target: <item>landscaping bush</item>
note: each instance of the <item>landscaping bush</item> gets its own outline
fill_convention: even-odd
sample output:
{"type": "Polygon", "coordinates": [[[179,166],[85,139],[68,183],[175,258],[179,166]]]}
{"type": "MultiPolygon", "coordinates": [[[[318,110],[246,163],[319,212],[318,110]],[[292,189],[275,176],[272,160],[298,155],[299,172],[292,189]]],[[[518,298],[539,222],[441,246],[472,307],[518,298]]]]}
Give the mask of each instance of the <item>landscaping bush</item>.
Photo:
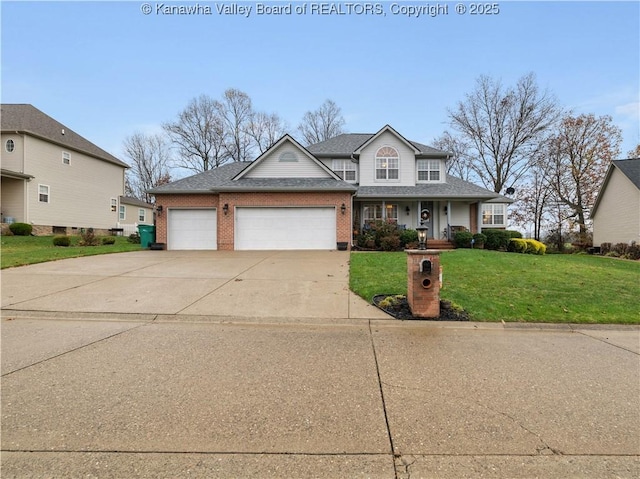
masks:
{"type": "Polygon", "coordinates": [[[32,225],[25,223],[13,223],[9,225],[9,229],[14,235],[19,236],[30,236],[33,230],[32,225]]]}
{"type": "Polygon", "coordinates": [[[399,249],[401,241],[399,235],[390,235],[380,238],[380,246],[383,251],[394,251],[399,249]]]}
{"type": "Polygon", "coordinates": [[[507,250],[509,242],[511,238],[510,234],[506,230],[492,229],[483,229],[482,233],[486,235],[487,239],[485,243],[485,249],[496,250],[507,250]]]}
{"type": "Polygon", "coordinates": [[[54,246],[67,247],[69,247],[71,243],[71,239],[69,236],[63,235],[53,236],[53,242],[54,246]]]}
{"type": "Polygon", "coordinates": [[[401,245],[401,241],[400,234],[395,223],[378,221],[370,226],[371,227],[356,238],[356,243],[360,248],[367,249],[382,249],[386,251],[393,251],[399,249],[401,245]]]}
{"type": "Polygon", "coordinates": [[[130,243],[136,244],[140,244],[142,242],[138,233],[134,233],[130,235],[129,236],[127,240],[130,243]]]}
{"type": "Polygon", "coordinates": [[[462,231],[455,233],[454,238],[454,244],[456,248],[471,248],[471,241],[473,238],[473,233],[462,231]]]}
{"type": "Polygon", "coordinates": [[[407,229],[400,232],[400,245],[403,247],[407,247],[407,245],[414,244],[418,242],[418,234],[417,230],[411,229],[407,229]]]}
{"type": "Polygon", "coordinates": [[[107,236],[102,238],[102,244],[105,245],[111,245],[115,244],[116,240],[116,238],[112,236],[107,236]]]}
{"type": "Polygon", "coordinates": [[[512,238],[509,243],[507,250],[510,252],[521,253],[525,253],[527,249],[527,245],[526,240],[519,238],[512,238]]]}
{"type": "Polygon", "coordinates": [[[507,230],[505,231],[509,234],[510,238],[523,238],[523,236],[521,232],[514,230],[507,230]]]}
{"type": "Polygon", "coordinates": [[[533,239],[512,238],[509,242],[507,249],[510,252],[543,255],[546,253],[546,246],[542,243],[533,239]]]}
{"type": "Polygon", "coordinates": [[[83,228],[80,234],[81,238],[79,244],[81,246],[98,246],[100,243],[100,239],[96,236],[93,228],[89,228],[85,229],[83,228]]]}
{"type": "Polygon", "coordinates": [[[611,243],[603,243],[601,246],[601,252],[607,256],[612,257],[627,259],[636,260],[640,259],[640,246],[634,242],[630,244],[624,243],[618,243],[612,246],[611,243]]]}
{"type": "Polygon", "coordinates": [[[486,242],[487,240],[487,236],[482,233],[477,233],[473,235],[474,245],[474,247],[478,248],[482,248],[486,242]]]}

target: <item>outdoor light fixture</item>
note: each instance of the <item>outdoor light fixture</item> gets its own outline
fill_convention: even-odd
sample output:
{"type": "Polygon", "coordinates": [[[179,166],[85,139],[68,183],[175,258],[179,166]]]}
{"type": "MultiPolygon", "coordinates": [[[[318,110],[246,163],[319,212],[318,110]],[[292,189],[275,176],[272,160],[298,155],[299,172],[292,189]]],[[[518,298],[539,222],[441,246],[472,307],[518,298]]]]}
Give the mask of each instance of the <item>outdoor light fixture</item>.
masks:
{"type": "Polygon", "coordinates": [[[408,216],[410,213],[410,207],[408,206],[406,206],[405,210],[408,216]]]}
{"type": "Polygon", "coordinates": [[[416,229],[418,234],[419,248],[417,249],[422,250],[426,250],[427,233],[428,229],[422,222],[416,229]]]}
{"type": "Polygon", "coordinates": [[[158,205],[156,208],[156,209],[158,216],[161,216],[162,215],[163,207],[162,205],[158,205]]]}
{"type": "Polygon", "coordinates": [[[346,207],[345,203],[342,203],[341,207],[340,210],[341,208],[341,213],[344,215],[346,211],[346,207]]]}
{"type": "Polygon", "coordinates": [[[227,215],[229,211],[229,207],[228,203],[226,203],[223,205],[223,209],[224,215],[227,215]]]}

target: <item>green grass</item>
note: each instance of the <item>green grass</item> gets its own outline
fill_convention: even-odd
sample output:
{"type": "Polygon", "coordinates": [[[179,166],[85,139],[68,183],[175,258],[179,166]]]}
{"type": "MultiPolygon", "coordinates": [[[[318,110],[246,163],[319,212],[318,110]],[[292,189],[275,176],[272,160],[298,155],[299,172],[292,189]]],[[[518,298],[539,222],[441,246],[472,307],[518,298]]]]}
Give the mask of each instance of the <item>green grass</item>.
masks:
{"type": "MultiPolygon", "coordinates": [[[[640,324],[640,310],[637,305],[640,294],[640,262],[627,261],[588,255],[550,255],[538,256],[481,250],[462,249],[440,254],[443,268],[443,286],[441,297],[462,307],[477,321],[545,322],[562,323],[617,323],[640,324]]],[[[368,301],[376,294],[407,294],[406,253],[352,253],[351,258],[350,288],[368,301]]]]}
{"type": "Polygon", "coordinates": [[[72,236],[71,247],[57,247],[53,245],[52,236],[1,236],[1,269],[6,268],[50,261],[67,258],[141,250],[140,244],[133,244],[128,242],[126,237],[116,237],[116,243],[112,245],[105,245],[86,247],[77,246],[79,236],[72,236]]]}

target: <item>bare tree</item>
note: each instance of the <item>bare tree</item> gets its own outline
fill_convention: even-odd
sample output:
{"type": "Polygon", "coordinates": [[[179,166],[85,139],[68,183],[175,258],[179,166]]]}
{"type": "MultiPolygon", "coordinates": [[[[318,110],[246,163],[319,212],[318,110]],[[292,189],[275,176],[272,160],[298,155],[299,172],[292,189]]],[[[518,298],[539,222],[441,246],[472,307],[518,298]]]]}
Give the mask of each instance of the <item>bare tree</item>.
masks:
{"type": "Polygon", "coordinates": [[[533,238],[537,240],[541,239],[542,231],[546,221],[550,208],[549,202],[552,198],[552,190],[542,165],[540,164],[534,164],[528,175],[528,182],[516,190],[516,201],[509,209],[510,219],[515,223],[526,227],[533,224],[533,238]]]}
{"type": "Polygon", "coordinates": [[[556,200],[570,210],[570,217],[574,225],[577,225],[580,236],[584,238],[588,229],[589,212],[593,206],[607,169],[612,161],[618,156],[621,139],[621,130],[613,124],[610,116],[597,117],[591,113],[577,116],[564,116],[557,132],[550,140],[546,169],[556,200]]]}
{"type": "Polygon", "coordinates": [[[434,147],[452,154],[452,157],[447,161],[446,165],[447,173],[467,181],[471,181],[476,176],[472,164],[472,159],[470,155],[470,145],[460,138],[453,136],[450,132],[446,131],[431,143],[434,147]]]}
{"type": "Polygon", "coordinates": [[[558,119],[559,111],[552,96],[547,91],[541,92],[538,88],[534,74],[530,73],[518,80],[516,87],[505,88],[500,81],[483,75],[477,79],[475,90],[466,96],[465,100],[460,102],[454,110],[449,110],[450,124],[460,135],[462,141],[470,145],[470,153],[474,159],[472,166],[485,187],[499,193],[505,188],[514,184],[525,175],[530,165],[530,159],[539,147],[544,134],[558,119]]]}
{"type": "Polygon", "coordinates": [[[252,141],[249,131],[251,120],[253,116],[252,102],[249,96],[245,93],[239,90],[231,88],[224,92],[222,101],[215,101],[215,108],[220,119],[221,119],[224,133],[224,143],[227,155],[233,161],[246,161],[251,159],[252,151],[252,141]]]}
{"type": "Polygon", "coordinates": [[[640,158],[640,144],[637,144],[635,148],[631,150],[627,153],[629,159],[630,158],[640,158]]]}
{"type": "Polygon", "coordinates": [[[248,133],[257,147],[261,155],[263,153],[285,134],[288,128],[287,124],[275,113],[269,114],[262,112],[258,112],[253,115],[249,124],[248,133]]]}
{"type": "Polygon", "coordinates": [[[176,166],[198,172],[202,172],[226,163],[230,157],[225,147],[225,133],[223,120],[219,115],[216,101],[206,95],[202,95],[193,99],[183,111],[179,113],[177,120],[163,124],[163,127],[177,147],[179,158],[176,166]]]}
{"type": "Polygon", "coordinates": [[[153,198],[146,191],[157,186],[168,183],[171,179],[169,167],[171,160],[170,147],[162,135],[146,135],[139,132],[127,137],[124,141],[124,148],[126,156],[131,160],[131,167],[127,172],[126,184],[128,195],[150,203],[153,198]]]}
{"type": "Polygon", "coordinates": [[[344,127],[345,121],[341,113],[341,109],[332,100],[327,99],[316,111],[307,111],[298,127],[303,137],[305,144],[309,145],[323,141],[336,136],[345,132],[344,127]]]}

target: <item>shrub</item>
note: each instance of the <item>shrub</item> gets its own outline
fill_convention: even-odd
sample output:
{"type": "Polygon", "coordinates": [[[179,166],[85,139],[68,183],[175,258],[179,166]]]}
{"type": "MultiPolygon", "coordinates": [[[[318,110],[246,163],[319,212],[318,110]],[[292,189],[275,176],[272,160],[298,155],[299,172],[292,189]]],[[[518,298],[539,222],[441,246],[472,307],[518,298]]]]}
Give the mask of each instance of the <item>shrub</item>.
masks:
{"type": "Polygon", "coordinates": [[[385,251],[393,251],[397,250],[400,246],[401,241],[399,235],[389,235],[381,238],[380,241],[380,247],[385,251]]]}
{"type": "Polygon", "coordinates": [[[507,250],[510,252],[521,253],[525,253],[527,248],[527,245],[526,240],[524,240],[520,238],[512,238],[509,243],[508,246],[507,250]]]}
{"type": "Polygon", "coordinates": [[[523,238],[523,236],[521,232],[514,230],[507,230],[505,231],[509,234],[510,238],[523,238]]]}
{"type": "Polygon", "coordinates": [[[127,241],[130,243],[136,244],[140,244],[142,242],[138,233],[134,233],[130,235],[129,236],[127,241]]]}
{"type": "Polygon", "coordinates": [[[618,243],[614,245],[610,243],[603,243],[601,246],[601,252],[607,256],[613,257],[617,257],[625,259],[637,260],[640,259],[640,247],[637,243],[633,242],[631,244],[623,243],[618,243]]]}
{"type": "Polygon", "coordinates": [[[370,226],[370,228],[357,237],[356,242],[359,247],[367,249],[384,249],[388,251],[399,249],[401,244],[400,234],[395,223],[378,221],[370,226]],[[396,246],[391,249],[385,249],[390,248],[394,245],[396,246]]]}
{"type": "Polygon", "coordinates": [[[100,239],[96,236],[93,228],[89,228],[85,229],[83,228],[80,234],[81,238],[79,244],[81,246],[96,246],[100,244],[100,239]]]}
{"type": "Polygon", "coordinates": [[[472,233],[464,231],[455,233],[454,238],[454,244],[456,248],[470,248],[473,237],[472,233]]]}
{"type": "Polygon", "coordinates": [[[482,232],[486,235],[487,239],[485,243],[485,248],[492,250],[507,250],[509,242],[511,238],[510,234],[506,230],[492,229],[483,229],[482,232]]]}
{"type": "Polygon", "coordinates": [[[71,239],[69,236],[63,235],[53,236],[53,242],[54,246],[67,247],[69,247],[71,243],[71,239]]]}
{"type": "Polygon", "coordinates": [[[407,247],[407,245],[413,244],[418,242],[418,234],[417,230],[411,229],[407,229],[400,232],[400,245],[403,247],[407,247]]]}
{"type": "Polygon", "coordinates": [[[12,223],[9,227],[10,231],[15,235],[20,236],[30,236],[33,230],[32,225],[25,223],[12,223]]]}
{"type": "Polygon", "coordinates": [[[103,245],[111,245],[115,244],[116,240],[115,237],[109,236],[105,236],[107,237],[103,237],[101,242],[102,242],[103,245]]]}
{"type": "Polygon", "coordinates": [[[482,233],[477,233],[473,235],[474,245],[475,243],[476,247],[479,245],[483,245],[486,243],[487,239],[486,235],[482,233]]]}

